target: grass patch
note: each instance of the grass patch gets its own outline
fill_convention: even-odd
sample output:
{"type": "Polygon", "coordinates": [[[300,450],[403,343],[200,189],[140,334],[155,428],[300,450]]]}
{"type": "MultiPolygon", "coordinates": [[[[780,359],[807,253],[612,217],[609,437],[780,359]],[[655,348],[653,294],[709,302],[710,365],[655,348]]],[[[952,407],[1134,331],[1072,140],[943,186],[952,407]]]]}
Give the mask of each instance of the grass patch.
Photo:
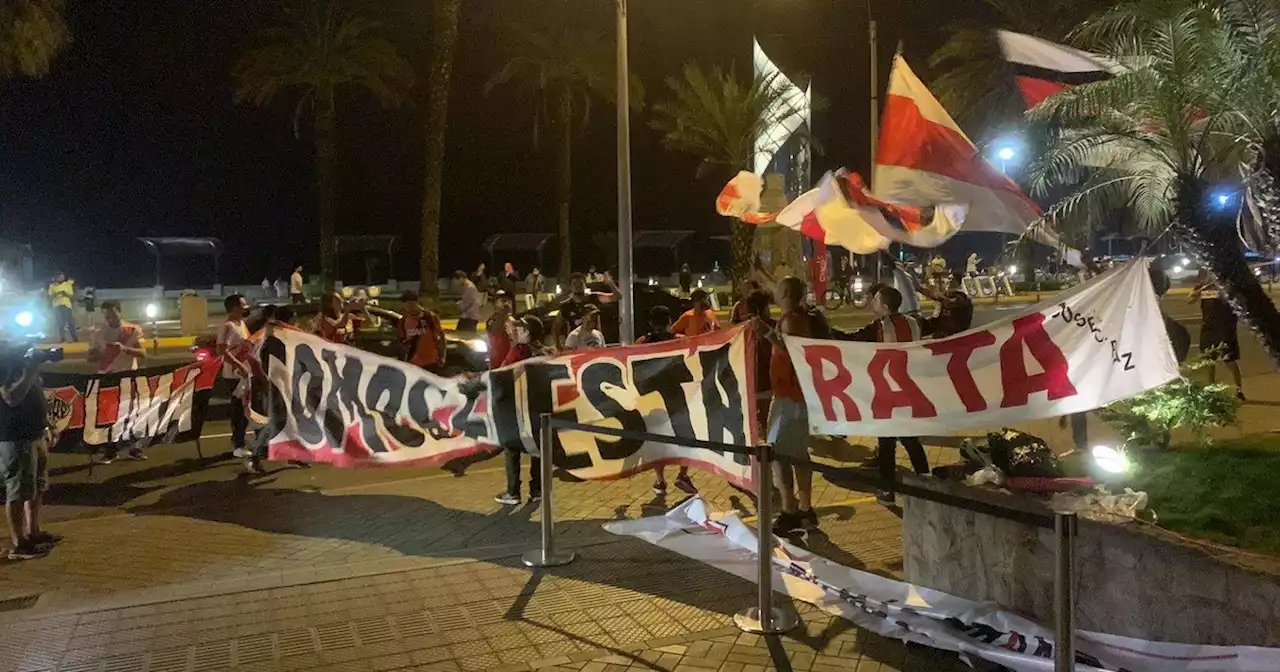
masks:
{"type": "Polygon", "coordinates": [[[1149,496],[1149,508],[1154,511],[1161,526],[1180,533],[1248,550],[1280,556],[1280,436],[1250,435],[1235,439],[1219,441],[1210,446],[1181,446],[1170,450],[1134,453],[1136,468],[1128,486],[1136,490],[1145,490],[1149,496]]]}

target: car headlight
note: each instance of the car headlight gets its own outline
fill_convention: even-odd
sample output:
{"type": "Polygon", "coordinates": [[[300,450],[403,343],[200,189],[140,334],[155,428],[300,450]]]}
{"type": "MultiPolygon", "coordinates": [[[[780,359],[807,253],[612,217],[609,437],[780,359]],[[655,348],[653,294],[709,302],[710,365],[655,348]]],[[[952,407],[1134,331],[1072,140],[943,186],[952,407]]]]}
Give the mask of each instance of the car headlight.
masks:
{"type": "Polygon", "coordinates": [[[477,339],[470,339],[467,343],[468,345],[473,351],[481,353],[487,353],[489,350],[489,345],[487,341],[488,340],[476,338],[477,339]]]}

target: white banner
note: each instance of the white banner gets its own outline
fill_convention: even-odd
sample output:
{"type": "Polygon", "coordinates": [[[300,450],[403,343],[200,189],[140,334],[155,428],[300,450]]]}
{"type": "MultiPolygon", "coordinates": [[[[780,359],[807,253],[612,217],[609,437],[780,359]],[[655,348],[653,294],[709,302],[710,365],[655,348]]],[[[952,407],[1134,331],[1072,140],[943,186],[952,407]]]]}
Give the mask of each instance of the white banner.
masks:
{"type": "MultiPolygon", "coordinates": [[[[382,466],[429,466],[506,446],[536,455],[541,413],[605,427],[746,446],[755,446],[754,336],[746,326],[690,338],[646,345],[597,349],[554,357],[537,358],[476,376],[440,377],[412,365],[325,340],[293,329],[278,329],[261,346],[272,390],[269,425],[271,458],[311,460],[349,467],[382,466]]],[[[751,489],[750,459],[744,455],[561,430],[556,435],[555,464],[584,480],[618,478],[661,464],[684,464],[714,473],[751,489]]]]}
{"type": "MultiPolygon", "coordinates": [[[[1019,672],[1053,672],[1054,634],[1049,628],[988,603],[977,603],[934,590],[844,567],[778,539],[772,560],[774,591],[809,603],[877,634],[965,655],[973,655],[1019,672]]],[[[1077,672],[1280,672],[1280,649],[1172,644],[1079,631],[1076,638],[1077,672]]],[[[606,523],[603,528],[615,534],[633,536],[753,582],[758,579],[757,537],[735,514],[709,515],[701,498],[693,498],[663,516],[606,523]]]]}
{"type": "Polygon", "coordinates": [[[1179,377],[1178,366],[1164,327],[1145,262],[1137,261],[1098,277],[1012,317],[945,339],[907,343],[861,343],[786,337],[787,346],[807,402],[812,432],[821,434],[875,436],[915,436],[946,433],[968,427],[998,426],[1092,410],[1162,385],[1179,377]]]}

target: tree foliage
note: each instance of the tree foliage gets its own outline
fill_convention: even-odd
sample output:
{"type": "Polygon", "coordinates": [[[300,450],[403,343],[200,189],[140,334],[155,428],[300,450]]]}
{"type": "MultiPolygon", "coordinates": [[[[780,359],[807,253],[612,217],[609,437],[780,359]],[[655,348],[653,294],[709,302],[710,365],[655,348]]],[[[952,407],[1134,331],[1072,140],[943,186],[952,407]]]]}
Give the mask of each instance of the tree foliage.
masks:
{"type": "MultiPolygon", "coordinates": [[[[570,213],[572,189],[572,140],[576,129],[588,123],[595,100],[616,101],[616,44],[608,36],[578,25],[564,14],[551,12],[539,20],[529,23],[511,23],[508,27],[512,56],[485,84],[486,93],[500,86],[511,86],[534,103],[530,121],[532,141],[537,146],[542,144],[542,138],[550,129],[556,143],[556,153],[559,260],[559,278],[566,278],[572,270],[572,231],[570,213]]],[[[641,80],[633,75],[630,80],[628,93],[631,106],[637,109],[643,105],[644,90],[641,80]]]]}
{"type": "MultiPolygon", "coordinates": [[[[696,175],[701,177],[709,172],[718,171],[728,177],[740,170],[753,171],[757,150],[755,143],[765,130],[776,125],[795,121],[805,111],[788,102],[788,91],[778,75],[744,80],[718,67],[707,71],[694,64],[686,64],[680,77],[669,77],[666,82],[670,98],[655,104],[652,126],[663,133],[663,144],[669,149],[701,158],[696,175]]],[[[753,261],[753,228],[739,221],[733,221],[733,271],[735,282],[746,277],[753,261]]],[[[807,132],[807,128],[801,124],[799,132],[807,132]]]]}
{"type": "Polygon", "coordinates": [[[264,31],[258,45],[245,51],[231,70],[235,81],[234,101],[265,106],[284,93],[295,97],[293,128],[296,136],[301,134],[301,121],[308,111],[312,117],[316,158],[316,192],[320,234],[322,284],[327,289],[332,288],[335,256],[337,143],[336,138],[336,95],[349,89],[370,93],[386,105],[397,105],[414,80],[409,64],[399,55],[393,43],[378,34],[378,24],[359,15],[342,10],[335,2],[316,1],[289,8],[280,24],[264,31]]]}
{"type": "Polygon", "coordinates": [[[48,74],[55,58],[69,46],[72,40],[71,32],[64,18],[65,0],[0,0],[0,77],[11,77],[16,75],[37,78],[48,74]]]}

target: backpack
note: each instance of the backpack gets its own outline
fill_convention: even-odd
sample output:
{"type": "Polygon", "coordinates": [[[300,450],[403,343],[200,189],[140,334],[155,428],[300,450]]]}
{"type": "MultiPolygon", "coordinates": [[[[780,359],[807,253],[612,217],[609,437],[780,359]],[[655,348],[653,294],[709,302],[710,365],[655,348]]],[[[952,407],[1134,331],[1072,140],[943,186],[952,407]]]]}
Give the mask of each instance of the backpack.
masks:
{"type": "Polygon", "coordinates": [[[1186,361],[1191,347],[1191,337],[1189,332],[1186,328],[1176,321],[1162,314],[1165,328],[1177,361],[1180,364],[1186,361]]]}
{"type": "Polygon", "coordinates": [[[816,307],[811,306],[806,309],[806,316],[809,325],[810,335],[812,338],[823,339],[833,339],[832,329],[824,313],[816,307]]]}

